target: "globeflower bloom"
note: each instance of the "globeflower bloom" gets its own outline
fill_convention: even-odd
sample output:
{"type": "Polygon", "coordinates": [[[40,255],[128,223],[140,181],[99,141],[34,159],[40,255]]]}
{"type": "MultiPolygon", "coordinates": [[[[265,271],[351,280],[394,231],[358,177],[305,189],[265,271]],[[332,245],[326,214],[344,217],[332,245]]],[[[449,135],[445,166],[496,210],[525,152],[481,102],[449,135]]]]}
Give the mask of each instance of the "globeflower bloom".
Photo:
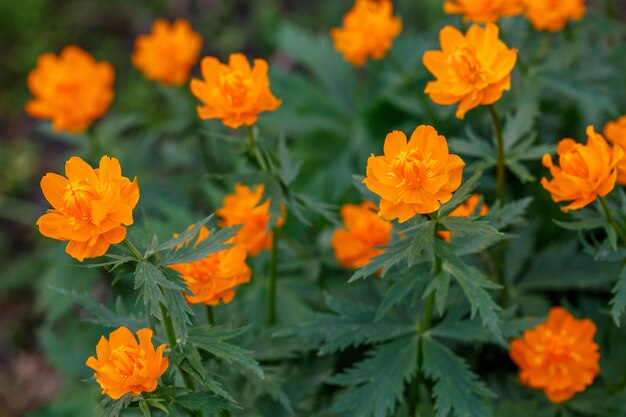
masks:
{"type": "MultiPolygon", "coordinates": [[[[605,127],[603,136],[615,145],[622,147],[622,149],[626,148],[626,115],[610,122],[605,127]]],[[[626,185],[626,155],[618,163],[618,173],[617,182],[623,185],[626,185]]]]}
{"type": "Polygon", "coordinates": [[[522,338],[511,341],[510,346],[510,356],[520,369],[519,376],[521,383],[537,389],[542,389],[550,401],[556,403],[566,401],[576,394],[585,390],[587,386],[591,385],[599,370],[599,359],[598,346],[593,340],[596,329],[595,323],[588,319],[577,320],[562,307],[554,307],[549,312],[547,321],[529,330],[525,331],[522,338]]]}
{"type": "Polygon", "coordinates": [[[36,68],[29,73],[27,80],[28,87],[34,98],[26,104],[25,109],[30,116],[40,119],[51,120],[53,130],[74,133],[80,133],[88,129],[95,120],[106,113],[114,96],[113,85],[115,76],[113,67],[107,62],[96,62],[92,56],[77,46],[66,46],[58,56],[51,53],[45,53],[39,57],[36,68]]]}
{"type": "Polygon", "coordinates": [[[387,135],[384,145],[384,155],[380,156],[371,155],[368,160],[366,177],[363,182],[370,190],[381,197],[379,216],[390,221],[397,218],[402,223],[418,214],[427,214],[438,210],[441,204],[450,200],[454,191],[461,185],[462,173],[465,164],[459,156],[449,153],[446,139],[437,133],[433,127],[424,125],[416,128],[408,142],[405,134],[397,130],[387,135]]]}
{"type": "Polygon", "coordinates": [[[463,21],[470,21],[478,23],[496,23],[500,17],[508,17],[518,15],[523,11],[519,0],[446,0],[444,4],[444,11],[448,14],[463,14],[463,21]]]}
{"type": "MultiPolygon", "coordinates": [[[[249,282],[252,273],[246,262],[247,251],[243,245],[238,245],[210,254],[206,258],[193,262],[170,265],[171,268],[179,272],[193,295],[183,294],[189,304],[203,303],[207,305],[218,305],[221,299],[225,304],[232,300],[235,294],[234,287],[240,284],[249,282]]],[[[209,237],[209,230],[203,226],[200,231],[197,243],[209,237]]]]}
{"type": "Polygon", "coordinates": [[[194,32],[187,20],[180,19],[171,25],[164,19],[159,19],[153,23],[150,35],[140,35],[135,42],[135,50],[132,56],[132,64],[141,71],[148,80],[155,80],[170,85],[181,85],[188,80],[191,69],[198,61],[203,39],[198,33],[194,32]]]}
{"type": "Polygon", "coordinates": [[[580,20],[586,14],[585,0],[521,0],[524,7],[526,16],[536,30],[558,31],[564,28],[569,20],[580,20]]]}
{"type": "MultiPolygon", "coordinates": [[[[482,197],[478,194],[472,194],[472,196],[462,204],[449,214],[449,216],[467,217],[472,216],[476,212],[476,208],[480,201],[482,197]]],[[[450,242],[451,233],[448,231],[438,231],[437,233],[440,238],[446,242],[450,242]]],[[[488,212],[488,207],[485,203],[480,207],[479,216],[485,216],[488,212]]]]}
{"type": "MultiPolygon", "coordinates": [[[[243,245],[251,256],[256,256],[264,249],[270,249],[273,235],[272,231],[268,230],[268,226],[271,218],[269,211],[271,201],[267,199],[261,204],[265,186],[261,184],[252,189],[245,185],[236,184],[234,193],[227,195],[224,199],[222,208],[215,211],[220,220],[219,227],[242,225],[235,236],[232,243],[243,245]]],[[[279,217],[276,222],[276,226],[279,227],[284,223],[284,219],[279,217]]]]}
{"type": "Polygon", "coordinates": [[[345,59],[357,68],[363,66],[368,58],[379,60],[384,58],[387,52],[391,48],[394,38],[401,32],[402,26],[401,19],[393,16],[393,3],[389,0],[356,0],[352,9],[346,13],[343,19],[343,28],[333,28],[330,33],[335,46],[336,50],[343,54],[345,59]]]}
{"type": "Polygon", "coordinates": [[[125,227],[133,223],[132,212],[139,199],[139,192],[136,177],[132,182],[121,174],[121,168],[118,160],[104,155],[100,161],[99,168],[94,169],[79,157],[72,157],[65,164],[66,177],[53,173],[48,173],[41,179],[41,188],[46,199],[52,206],[37,222],[41,234],[47,237],[68,242],[65,250],[68,254],[82,262],[86,258],[93,258],[105,254],[110,245],[119,243],[127,236],[125,227]]]}
{"type": "Polygon", "coordinates": [[[370,202],[364,202],[359,205],[346,204],[342,207],[340,213],[345,227],[336,230],[330,240],[337,259],[343,268],[359,268],[371,262],[372,258],[385,252],[377,247],[389,245],[391,238],[392,224],[378,217],[376,206],[370,202]]]}
{"type": "Polygon", "coordinates": [[[456,113],[457,118],[463,119],[466,112],[480,105],[489,105],[498,101],[502,96],[504,92],[510,89],[511,81],[511,74],[517,59],[517,50],[508,48],[499,38],[499,28],[494,24],[487,24],[484,29],[477,25],[473,25],[465,36],[457,29],[451,26],[447,26],[440,31],[441,51],[426,51],[423,57],[423,63],[435,77],[435,81],[428,82],[425,91],[435,103],[443,105],[459,104],[456,113]]]}
{"type": "Polygon", "coordinates": [[[586,145],[576,142],[572,139],[567,138],[560,141],[556,151],[559,158],[559,166],[554,165],[551,155],[545,154],[542,160],[543,165],[550,169],[553,179],[549,181],[545,177],[541,179],[541,185],[550,192],[554,202],[573,201],[561,210],[565,212],[585,207],[599,196],[604,198],[614,187],[618,172],[618,163],[623,159],[624,153],[623,149],[618,145],[611,148],[602,136],[594,131],[594,127],[588,126],[587,131],[588,139],[586,145]]]}
{"type": "Polygon", "coordinates": [[[145,328],[137,332],[138,343],[130,330],[123,326],[110,333],[108,341],[103,335],[96,347],[97,357],[92,356],[88,358],[86,365],[94,370],[96,380],[102,388],[102,393],[116,400],[129,393],[134,396],[138,396],[143,392],[153,392],[158,385],[157,381],[166,370],[169,364],[168,358],[162,356],[166,345],[162,344],[155,349],[151,340],[153,334],[152,330],[145,328]]]}
{"type": "Polygon", "coordinates": [[[197,107],[198,114],[201,119],[221,119],[224,125],[233,128],[245,125],[250,126],[257,122],[259,113],[276,110],[282,103],[271,93],[268,75],[268,63],[262,59],[255,59],[253,68],[251,68],[247,58],[241,53],[230,54],[228,65],[222,64],[216,57],[204,57],[201,62],[201,72],[204,80],[192,79],[191,84],[191,92],[204,104],[197,107]]]}

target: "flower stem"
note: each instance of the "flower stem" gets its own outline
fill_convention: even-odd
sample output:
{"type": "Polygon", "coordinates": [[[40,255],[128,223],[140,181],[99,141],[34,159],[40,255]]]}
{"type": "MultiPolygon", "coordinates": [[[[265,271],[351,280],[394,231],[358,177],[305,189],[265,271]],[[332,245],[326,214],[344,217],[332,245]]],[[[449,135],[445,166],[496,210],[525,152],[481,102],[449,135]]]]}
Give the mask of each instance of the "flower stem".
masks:
{"type": "Polygon", "coordinates": [[[142,256],[138,249],[126,238],[122,241],[122,243],[131,253],[138,261],[142,261],[146,259],[142,256]]]}
{"type": "Polygon", "coordinates": [[[268,168],[266,163],[262,156],[260,151],[257,145],[254,131],[254,127],[250,125],[247,125],[247,129],[248,133],[250,151],[254,157],[260,169],[264,172],[268,172],[268,168]]]}
{"type": "Polygon", "coordinates": [[[270,258],[269,269],[269,290],[268,313],[268,325],[274,325],[276,321],[276,282],[278,247],[278,227],[274,227],[272,233],[272,241],[270,258]]]}
{"type": "Polygon", "coordinates": [[[216,322],[214,312],[212,306],[208,305],[206,305],[207,321],[211,326],[216,326],[216,322]]]}
{"type": "Polygon", "coordinates": [[[599,201],[600,201],[602,206],[608,222],[614,229],[626,247],[626,234],[620,225],[617,223],[613,214],[604,197],[598,196],[599,201]]]}
{"type": "Polygon", "coordinates": [[[504,146],[502,124],[494,105],[488,105],[487,108],[488,108],[492,118],[494,131],[496,139],[497,156],[496,175],[496,197],[503,205],[505,197],[505,167],[504,146]]]}

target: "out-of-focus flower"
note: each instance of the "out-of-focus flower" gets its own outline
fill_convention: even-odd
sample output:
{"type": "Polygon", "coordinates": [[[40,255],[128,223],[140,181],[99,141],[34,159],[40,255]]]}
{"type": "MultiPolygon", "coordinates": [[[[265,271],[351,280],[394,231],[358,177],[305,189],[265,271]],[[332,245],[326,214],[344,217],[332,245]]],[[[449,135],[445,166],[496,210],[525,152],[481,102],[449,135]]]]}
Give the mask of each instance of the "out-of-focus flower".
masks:
{"type": "Polygon", "coordinates": [[[116,400],[129,393],[134,396],[138,396],[143,392],[151,392],[155,390],[158,384],[157,380],[161,377],[168,367],[169,361],[167,357],[162,357],[166,345],[162,344],[155,349],[151,339],[153,334],[152,330],[145,328],[137,332],[138,343],[131,331],[125,327],[121,327],[110,333],[108,341],[103,335],[96,347],[96,357],[92,356],[88,358],[86,365],[95,371],[95,378],[102,388],[102,393],[116,400]]]}
{"type": "MultiPolygon", "coordinates": [[[[258,255],[262,250],[270,248],[273,234],[271,230],[268,230],[268,225],[271,217],[269,211],[271,200],[267,199],[261,204],[265,186],[261,184],[252,189],[245,185],[240,184],[236,184],[234,193],[226,196],[223,202],[223,207],[218,209],[216,213],[221,220],[219,224],[221,227],[242,225],[235,236],[232,243],[241,244],[245,247],[249,255],[254,256],[258,255]]],[[[279,227],[284,223],[284,219],[280,216],[276,221],[276,226],[279,227]]]]}
{"type": "MultiPolygon", "coordinates": [[[[605,127],[604,132],[604,137],[614,144],[626,149],[626,115],[610,122],[605,127]]],[[[626,185],[626,155],[618,163],[618,173],[617,182],[623,185],[626,185]]]]}
{"type": "Polygon", "coordinates": [[[526,15],[536,30],[558,31],[564,28],[569,20],[581,20],[586,13],[585,0],[521,0],[526,15]]]}
{"type": "Polygon", "coordinates": [[[387,52],[391,47],[394,39],[400,32],[402,28],[401,19],[393,16],[393,3],[389,0],[356,0],[352,9],[346,13],[343,19],[343,28],[333,28],[330,33],[335,46],[336,50],[343,54],[345,59],[357,68],[363,66],[368,58],[380,60],[384,58],[387,52]]]}
{"type": "MultiPolygon", "coordinates": [[[[209,255],[206,258],[193,262],[170,265],[171,268],[179,272],[193,295],[183,294],[189,304],[203,303],[209,305],[218,305],[220,300],[226,304],[232,300],[235,294],[234,288],[239,285],[250,281],[252,272],[246,263],[246,248],[240,244],[209,255]]],[[[209,230],[203,226],[200,231],[196,244],[209,236],[209,230]]]]}
{"type": "Polygon", "coordinates": [[[140,35],[135,42],[135,50],[132,56],[133,65],[139,69],[147,79],[154,80],[170,85],[181,85],[188,80],[191,69],[199,60],[199,55],[202,45],[202,37],[193,30],[187,20],[179,19],[171,25],[164,19],[158,19],[153,24],[151,33],[147,35],[140,35]]]}
{"type": "Polygon", "coordinates": [[[347,204],[342,207],[340,213],[345,227],[336,230],[330,240],[337,259],[342,267],[349,268],[359,268],[371,262],[372,258],[381,254],[385,251],[376,247],[389,245],[391,237],[392,224],[378,217],[376,206],[370,202],[364,202],[359,205],[347,204]]]}
{"type": "Polygon", "coordinates": [[[380,156],[371,155],[368,160],[366,177],[363,182],[370,190],[381,197],[379,216],[386,220],[399,219],[400,224],[418,214],[427,214],[438,210],[441,204],[450,201],[453,192],[461,185],[463,168],[465,164],[458,155],[450,154],[448,148],[446,139],[437,133],[433,127],[424,125],[416,128],[408,142],[405,134],[397,130],[387,135],[384,145],[384,155],[380,156]]]}
{"type": "Polygon", "coordinates": [[[519,0],[446,0],[444,4],[444,11],[448,14],[463,14],[463,21],[470,21],[478,23],[496,23],[500,17],[508,17],[518,15],[523,11],[519,0]]]}
{"type": "Polygon", "coordinates": [[[88,129],[95,120],[106,113],[114,96],[113,86],[115,75],[113,67],[107,62],[96,62],[92,56],[77,46],[66,46],[58,56],[51,53],[45,53],[38,58],[37,65],[28,75],[27,84],[34,98],[27,103],[25,107],[26,112],[33,117],[52,121],[52,126],[55,131],[64,131],[72,133],[80,133],[88,129]]]}
{"type": "Polygon", "coordinates": [[[587,386],[591,385],[599,370],[599,359],[598,346],[593,340],[596,329],[595,323],[588,319],[577,320],[562,307],[555,307],[550,310],[547,321],[529,330],[525,331],[522,338],[511,341],[510,346],[510,356],[520,369],[519,377],[522,383],[531,387],[543,390],[550,401],[557,403],[568,400],[577,393],[585,390],[587,386]]]}
{"type": "Polygon", "coordinates": [[[86,258],[93,258],[105,254],[110,245],[119,243],[127,236],[125,227],[133,223],[132,212],[139,199],[139,192],[136,177],[132,182],[122,175],[119,160],[104,155],[100,161],[99,168],[94,169],[79,157],[72,157],[66,162],[65,169],[67,178],[54,173],[48,173],[41,179],[41,186],[44,196],[53,208],[38,219],[37,224],[42,235],[55,239],[69,242],[66,247],[66,252],[81,262],[86,258]]]}
{"type": "Polygon", "coordinates": [[[192,79],[191,84],[191,92],[204,104],[197,107],[198,114],[201,119],[221,119],[224,125],[232,128],[236,128],[243,125],[253,125],[257,121],[259,113],[276,110],[282,103],[271,93],[268,75],[268,63],[262,59],[255,59],[253,68],[251,68],[247,58],[241,53],[230,54],[228,65],[221,63],[216,57],[204,57],[201,62],[201,73],[204,80],[192,79]]]}
{"type": "Polygon", "coordinates": [[[618,171],[617,164],[623,159],[624,153],[623,149],[618,145],[610,147],[602,136],[594,131],[594,127],[588,126],[587,131],[588,139],[586,145],[576,142],[572,139],[567,138],[560,141],[556,151],[559,158],[559,166],[554,165],[551,155],[545,154],[542,160],[544,166],[550,169],[553,179],[549,181],[545,177],[541,179],[541,185],[550,193],[554,202],[573,201],[561,210],[565,212],[582,208],[595,200],[598,196],[604,197],[614,188],[618,171]]]}
{"type": "MultiPolygon", "coordinates": [[[[472,216],[475,212],[477,206],[481,199],[481,196],[478,194],[472,194],[472,196],[462,204],[449,214],[449,216],[454,216],[465,217],[472,216]]],[[[437,233],[440,238],[445,241],[449,243],[451,235],[450,231],[438,231],[437,233]]],[[[485,204],[483,204],[480,209],[479,215],[482,216],[486,215],[488,212],[488,206],[485,204]]]]}
{"type": "Polygon", "coordinates": [[[477,25],[473,25],[465,35],[452,26],[447,26],[441,30],[440,35],[441,50],[424,52],[423,63],[437,80],[428,82],[425,91],[435,103],[443,105],[459,104],[455,115],[462,119],[468,111],[480,105],[488,105],[497,102],[502,96],[504,92],[510,89],[511,81],[511,74],[517,59],[517,50],[508,48],[499,38],[499,28],[494,24],[487,24],[484,29],[477,25]]]}

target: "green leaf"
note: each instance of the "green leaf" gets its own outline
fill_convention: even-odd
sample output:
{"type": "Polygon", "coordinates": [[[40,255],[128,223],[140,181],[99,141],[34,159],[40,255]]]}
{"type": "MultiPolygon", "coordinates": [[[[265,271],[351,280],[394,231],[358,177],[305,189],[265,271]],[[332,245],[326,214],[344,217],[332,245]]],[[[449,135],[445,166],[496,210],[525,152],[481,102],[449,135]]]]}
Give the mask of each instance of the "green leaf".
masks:
{"type": "Polygon", "coordinates": [[[99,407],[103,409],[102,413],[99,417],[119,417],[121,411],[127,408],[130,404],[132,400],[132,396],[130,394],[126,394],[118,400],[114,400],[107,396],[100,403],[99,407]]]}
{"type": "Polygon", "coordinates": [[[496,202],[484,218],[491,222],[497,229],[502,230],[506,227],[523,222],[524,220],[523,216],[533,199],[532,197],[528,197],[500,206],[500,202],[496,202]]]}
{"type": "Polygon", "coordinates": [[[417,348],[419,337],[415,335],[410,335],[376,347],[368,352],[368,357],[343,373],[329,378],[328,383],[344,386],[355,386],[357,387],[340,397],[332,407],[330,411],[340,414],[363,417],[385,417],[393,414],[399,402],[403,401],[403,396],[405,385],[415,373],[416,366],[417,348]]]}
{"type": "Polygon", "coordinates": [[[530,172],[528,168],[522,164],[512,159],[508,158],[505,160],[505,164],[509,169],[522,183],[526,183],[535,181],[536,179],[530,172]]]}
{"type": "Polygon", "coordinates": [[[390,268],[406,259],[409,255],[412,239],[405,237],[384,248],[385,252],[373,258],[370,263],[356,270],[350,278],[348,282],[353,282],[357,280],[366,278],[374,274],[380,269],[382,269],[382,276],[384,277],[390,268]]]}
{"type": "Polygon", "coordinates": [[[234,226],[221,229],[216,232],[212,230],[208,237],[199,242],[192,239],[183,243],[181,247],[165,253],[163,257],[162,263],[168,265],[172,264],[192,262],[206,258],[210,254],[218,252],[232,246],[231,244],[225,244],[225,242],[235,235],[240,226],[234,226]]]}
{"type": "MultiPolygon", "coordinates": [[[[411,293],[414,288],[423,288],[426,284],[431,274],[430,271],[430,265],[420,265],[415,268],[410,268],[399,276],[391,287],[387,290],[379,307],[376,313],[375,320],[377,322],[383,318],[391,308],[399,303],[407,297],[411,293]]],[[[420,293],[419,289],[417,292],[420,293]]]]}
{"type": "Polygon", "coordinates": [[[455,236],[476,235],[502,235],[489,221],[483,220],[477,220],[476,216],[450,216],[439,219],[440,223],[455,236]]]}
{"type": "Polygon", "coordinates": [[[622,267],[622,269],[617,282],[615,286],[612,291],[614,296],[610,302],[611,308],[611,314],[617,326],[619,327],[621,322],[621,317],[623,313],[626,308],[626,267],[622,267]]]}
{"type": "Polygon", "coordinates": [[[285,137],[280,137],[278,145],[278,153],[280,164],[280,176],[283,182],[287,185],[289,185],[293,183],[299,174],[302,163],[293,159],[287,147],[285,137]]]}
{"type": "Polygon", "coordinates": [[[194,240],[199,234],[202,226],[211,220],[214,214],[212,214],[197,222],[190,228],[186,229],[173,238],[157,246],[153,249],[149,249],[144,256],[147,258],[155,253],[162,252],[168,250],[174,249],[179,246],[182,245],[189,240],[194,240]]]}
{"type": "Polygon", "coordinates": [[[468,179],[462,183],[451,199],[446,204],[442,205],[439,211],[439,218],[446,216],[463,203],[470,197],[473,191],[476,188],[483,172],[479,171],[474,174],[468,179]]]}
{"type": "Polygon", "coordinates": [[[422,298],[425,299],[432,293],[435,292],[435,301],[438,313],[442,317],[444,313],[446,301],[450,283],[450,276],[447,272],[442,270],[430,283],[428,287],[425,291],[422,298]]]}
{"type": "Polygon", "coordinates": [[[412,240],[408,256],[408,262],[409,266],[413,266],[421,256],[425,249],[431,249],[433,243],[435,230],[437,222],[430,220],[419,225],[416,233],[412,240]]]}
{"type": "Polygon", "coordinates": [[[198,392],[192,392],[175,398],[175,403],[181,407],[193,411],[201,411],[210,414],[218,414],[223,410],[229,410],[233,409],[233,405],[221,397],[217,396],[211,392],[203,391],[198,392]]]}
{"type": "Polygon", "coordinates": [[[422,345],[424,358],[423,364],[425,375],[434,381],[433,394],[436,405],[436,417],[447,417],[452,411],[456,417],[491,417],[492,415],[488,407],[479,397],[487,397],[492,398],[496,396],[487,387],[469,368],[466,362],[457,356],[453,352],[443,345],[430,338],[424,338],[422,345]]]}

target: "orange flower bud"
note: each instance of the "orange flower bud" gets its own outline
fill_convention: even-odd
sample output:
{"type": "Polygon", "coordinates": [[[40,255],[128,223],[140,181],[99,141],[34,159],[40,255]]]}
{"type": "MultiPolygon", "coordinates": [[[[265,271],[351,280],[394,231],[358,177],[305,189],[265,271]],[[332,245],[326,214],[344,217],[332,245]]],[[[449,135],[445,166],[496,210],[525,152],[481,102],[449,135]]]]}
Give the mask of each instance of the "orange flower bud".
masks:
{"type": "MultiPolygon", "coordinates": [[[[478,194],[472,194],[472,196],[462,204],[449,214],[449,216],[469,217],[473,215],[479,202],[480,202],[481,196],[478,194]]],[[[437,233],[440,238],[446,242],[450,242],[451,235],[450,231],[438,231],[437,233]]],[[[487,214],[489,210],[487,205],[484,203],[480,209],[480,216],[483,216],[487,214]]]]}
{"type": "Polygon", "coordinates": [[[116,401],[128,392],[137,397],[143,392],[151,392],[156,389],[158,380],[168,367],[169,361],[167,357],[162,357],[166,345],[162,344],[155,349],[151,340],[153,332],[145,327],[137,332],[138,343],[131,331],[123,326],[109,334],[109,340],[102,336],[96,347],[97,357],[92,356],[88,358],[86,365],[96,371],[94,376],[102,388],[102,392],[116,401]]]}
{"type": "Polygon", "coordinates": [[[373,192],[381,197],[379,216],[387,220],[398,219],[402,223],[418,214],[427,214],[438,210],[441,204],[450,201],[453,192],[461,185],[463,168],[465,164],[458,155],[449,154],[446,139],[438,134],[433,127],[424,125],[416,128],[408,142],[405,133],[393,130],[385,139],[383,156],[370,156],[367,163],[367,173],[363,183],[373,192]]]}
{"type": "Polygon", "coordinates": [[[28,87],[34,98],[26,104],[25,109],[30,116],[41,119],[52,121],[52,126],[55,131],[64,131],[72,133],[80,133],[88,129],[95,120],[106,113],[114,96],[113,85],[115,75],[113,67],[107,62],[96,62],[92,56],[77,46],[66,46],[58,56],[48,52],[39,57],[36,68],[29,73],[27,81],[28,87]]]}
{"type": "Polygon", "coordinates": [[[133,223],[132,212],[139,199],[139,192],[136,177],[131,184],[129,179],[121,175],[121,168],[118,160],[104,155],[100,161],[99,168],[94,169],[79,157],[72,157],[66,162],[65,169],[67,178],[53,173],[48,173],[41,179],[41,186],[44,196],[53,208],[38,219],[37,224],[42,235],[55,239],[69,242],[66,247],[66,252],[81,262],[86,258],[93,258],[105,254],[110,245],[119,243],[127,236],[125,227],[133,223]]]}
{"type": "Polygon", "coordinates": [[[546,0],[521,0],[523,7],[524,5],[526,15],[536,30],[558,31],[564,28],[569,20],[580,20],[586,14],[585,0],[560,0],[556,1],[546,0]]]}
{"type": "Polygon", "coordinates": [[[463,21],[472,21],[478,23],[496,23],[500,17],[508,17],[518,15],[523,11],[519,0],[446,0],[444,4],[444,11],[448,14],[463,14],[463,21]]]}
{"type": "Polygon", "coordinates": [[[359,268],[371,262],[372,258],[385,252],[377,247],[389,245],[391,237],[392,224],[378,217],[376,213],[377,209],[375,205],[370,202],[364,202],[359,205],[346,204],[341,209],[340,213],[345,227],[335,231],[331,240],[335,255],[341,266],[345,268],[359,268]]]}
{"type": "Polygon", "coordinates": [[[153,25],[150,35],[140,35],[135,42],[135,50],[132,56],[132,64],[141,71],[147,79],[159,81],[165,84],[174,85],[181,85],[188,80],[191,69],[198,61],[202,43],[201,35],[193,31],[188,21],[181,18],[171,25],[164,19],[158,19],[153,25]]]}
{"type": "Polygon", "coordinates": [[[197,107],[198,114],[201,119],[221,119],[224,125],[232,128],[236,128],[242,125],[253,125],[257,120],[260,112],[275,110],[281,105],[281,101],[275,98],[271,92],[268,74],[268,63],[262,59],[254,59],[254,68],[250,67],[248,60],[242,53],[230,54],[228,65],[223,64],[215,57],[204,57],[201,62],[201,72],[204,80],[192,79],[191,84],[191,91],[204,104],[197,107]]]}
{"type": "Polygon", "coordinates": [[[602,136],[594,131],[594,127],[588,126],[587,131],[588,138],[586,146],[571,139],[564,139],[559,142],[556,153],[559,157],[559,166],[554,165],[551,155],[545,154],[542,160],[544,166],[550,169],[553,178],[550,182],[544,177],[541,181],[542,186],[551,193],[552,198],[555,202],[572,201],[572,203],[562,208],[564,212],[585,207],[599,196],[604,197],[614,188],[618,172],[617,165],[623,158],[624,152],[620,146],[610,147],[602,136]]]}
{"type": "Polygon", "coordinates": [[[598,346],[593,340],[596,329],[595,323],[588,319],[577,320],[564,309],[560,307],[554,307],[549,312],[547,321],[529,330],[525,331],[522,338],[512,340],[510,344],[510,357],[520,368],[519,376],[521,383],[537,389],[542,389],[550,401],[557,403],[568,400],[577,393],[585,390],[587,386],[591,385],[599,370],[599,359],[598,346]]]}
{"type": "MultiPolygon", "coordinates": [[[[232,243],[242,244],[251,256],[256,256],[264,249],[270,249],[273,233],[268,230],[270,219],[269,209],[271,200],[267,199],[261,204],[264,191],[264,185],[260,184],[252,190],[247,185],[236,184],[234,193],[227,195],[224,199],[222,208],[216,210],[216,214],[221,220],[219,224],[222,227],[228,226],[243,225],[238,231],[232,243]]],[[[280,227],[284,223],[284,219],[280,217],[276,221],[276,226],[280,227]]]]}
{"type": "MultiPolygon", "coordinates": [[[[209,305],[218,305],[221,299],[226,305],[233,299],[235,292],[233,288],[240,284],[249,282],[251,277],[252,273],[246,262],[247,251],[243,245],[238,245],[210,254],[206,258],[193,262],[170,265],[171,268],[179,272],[193,295],[183,294],[189,304],[203,303],[209,305]]],[[[203,226],[200,231],[197,242],[204,240],[209,236],[209,230],[203,226]]]]}
{"type": "Polygon", "coordinates": [[[465,36],[458,30],[451,26],[447,26],[440,31],[440,40],[442,51],[426,51],[423,57],[423,63],[435,77],[437,81],[428,82],[425,91],[436,104],[448,105],[459,103],[456,114],[457,117],[463,119],[466,112],[480,105],[488,105],[497,102],[502,96],[504,92],[510,89],[511,81],[510,74],[514,67],[517,59],[517,50],[508,48],[499,38],[499,28],[494,24],[487,24],[484,29],[477,25],[473,25],[465,36]]]}
{"type": "Polygon", "coordinates": [[[393,16],[393,3],[389,0],[356,0],[352,9],[344,15],[342,28],[335,28],[330,31],[331,37],[338,52],[342,53],[347,61],[356,67],[362,67],[368,58],[379,60],[384,58],[387,52],[391,48],[394,38],[401,32],[402,26],[401,19],[393,16]]]}
{"type": "MultiPolygon", "coordinates": [[[[626,115],[614,121],[610,122],[606,125],[603,133],[606,139],[607,139],[615,145],[622,147],[622,149],[626,149],[626,115]]],[[[621,158],[618,164],[618,173],[617,182],[623,185],[626,185],[626,156],[621,158]]]]}

